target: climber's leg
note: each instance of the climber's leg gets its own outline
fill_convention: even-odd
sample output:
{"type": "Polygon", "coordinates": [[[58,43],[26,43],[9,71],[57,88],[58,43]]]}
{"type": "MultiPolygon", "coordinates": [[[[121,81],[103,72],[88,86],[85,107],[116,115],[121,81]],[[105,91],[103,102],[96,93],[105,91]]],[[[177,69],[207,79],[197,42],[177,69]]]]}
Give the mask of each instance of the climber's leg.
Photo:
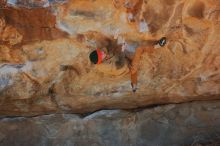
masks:
{"type": "Polygon", "coordinates": [[[141,57],[142,53],[143,55],[144,49],[143,47],[140,47],[135,50],[134,58],[132,60],[130,67],[131,83],[133,92],[135,92],[137,88],[137,72],[139,65],[139,64],[141,57]]]}

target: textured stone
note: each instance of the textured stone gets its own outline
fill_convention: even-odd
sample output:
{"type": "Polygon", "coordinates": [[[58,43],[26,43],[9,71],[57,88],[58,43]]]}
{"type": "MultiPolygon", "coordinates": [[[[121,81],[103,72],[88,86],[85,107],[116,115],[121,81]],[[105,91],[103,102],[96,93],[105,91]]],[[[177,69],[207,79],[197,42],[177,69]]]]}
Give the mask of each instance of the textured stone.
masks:
{"type": "Polygon", "coordinates": [[[5,4],[17,7],[31,8],[48,7],[52,4],[54,4],[61,3],[61,4],[66,2],[69,0],[30,0],[32,1],[28,0],[5,0],[5,4]]]}
{"type": "MultiPolygon", "coordinates": [[[[145,1],[131,0],[107,1],[97,0],[64,1],[48,1],[51,6],[47,7],[44,5],[47,1],[17,1],[13,2],[13,8],[9,4],[13,1],[1,2],[2,11],[0,11],[0,30],[1,34],[0,43],[0,59],[1,63],[0,70],[0,79],[1,83],[0,98],[0,114],[5,115],[38,115],[43,113],[60,112],[83,113],[92,112],[101,109],[127,109],[141,107],[158,104],[177,103],[186,102],[196,100],[212,100],[220,98],[220,59],[219,55],[220,37],[219,11],[220,5],[218,1],[212,0],[194,0],[190,1],[164,0],[151,0],[145,1]],[[124,41],[142,43],[148,39],[159,38],[165,35],[168,39],[168,43],[165,47],[150,50],[142,55],[139,68],[138,83],[138,90],[134,95],[131,91],[130,82],[128,71],[128,65],[118,70],[113,61],[106,65],[94,66],[89,62],[88,54],[97,47],[103,46],[107,40],[116,41],[113,39],[118,39],[119,45],[124,41]],[[61,65],[72,65],[72,69],[65,71],[60,70],[61,65]]],[[[161,120],[166,123],[166,119],[161,120]]]]}
{"type": "Polygon", "coordinates": [[[220,101],[206,101],[220,99],[220,10],[219,0],[103,0],[0,0],[0,136],[0,145],[71,145],[82,146],[86,145],[103,146],[164,146],[189,145],[193,146],[214,145],[219,145],[220,126],[220,101]],[[163,36],[167,36],[168,44],[162,48],[152,48],[145,52],[141,58],[138,75],[138,89],[135,94],[131,92],[128,64],[119,69],[114,61],[95,66],[90,63],[88,56],[92,50],[103,47],[111,41],[111,48],[119,47],[123,42],[132,50],[139,44],[144,44],[147,39],[158,39],[163,36]],[[159,106],[163,104],[190,102],[195,100],[207,100],[202,102],[159,106]],[[61,70],[63,65],[71,65],[70,69],[65,71],[61,70]],[[82,115],[73,115],[69,113],[74,113],[82,115]],[[21,117],[23,116],[35,116],[33,117],[21,117]]]}
{"type": "Polygon", "coordinates": [[[99,146],[180,146],[184,145],[189,146],[217,146],[218,144],[220,132],[220,101],[214,101],[212,102],[197,102],[184,104],[160,106],[161,107],[153,107],[150,109],[142,109],[137,112],[133,112],[118,110],[105,110],[96,112],[86,116],[82,116],[69,114],[62,114],[48,115],[36,117],[24,118],[0,118],[0,145],[4,146],[6,145],[10,146],[11,145],[15,146],[20,145],[51,145],[55,146],[62,145],[67,145],[82,146],[86,145],[99,146]],[[171,118],[170,115],[174,115],[174,118],[171,118]]]}
{"type": "Polygon", "coordinates": [[[56,28],[56,20],[55,16],[53,16],[51,11],[48,9],[43,8],[29,9],[25,8],[19,9],[9,7],[5,7],[0,12],[0,16],[2,23],[2,27],[0,26],[0,31],[5,24],[5,26],[1,39],[3,41],[9,41],[11,45],[18,44],[18,43],[23,44],[25,44],[43,40],[51,40],[60,38],[65,37],[68,35],[56,28]]]}

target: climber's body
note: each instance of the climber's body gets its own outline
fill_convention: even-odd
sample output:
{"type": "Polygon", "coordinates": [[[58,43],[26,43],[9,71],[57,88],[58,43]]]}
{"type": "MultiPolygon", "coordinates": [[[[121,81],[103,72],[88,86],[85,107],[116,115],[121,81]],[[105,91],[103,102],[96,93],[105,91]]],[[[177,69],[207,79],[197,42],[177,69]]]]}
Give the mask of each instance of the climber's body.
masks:
{"type": "Polygon", "coordinates": [[[118,53],[118,49],[113,50],[109,50],[111,49],[107,47],[104,47],[100,49],[96,49],[95,51],[91,52],[89,57],[91,62],[95,64],[99,64],[104,63],[108,60],[112,58],[112,56],[116,57],[116,61],[115,64],[117,68],[119,68],[123,66],[125,62],[125,58],[128,58],[130,63],[129,64],[129,68],[130,72],[131,80],[132,91],[135,92],[137,88],[137,72],[139,64],[140,59],[142,54],[146,51],[152,50],[154,46],[154,45],[159,44],[160,46],[164,46],[166,43],[166,38],[164,37],[159,40],[146,41],[146,44],[139,45],[134,43],[133,42],[133,47],[129,48],[129,47],[130,46],[125,43],[123,43],[122,47],[121,47],[119,52],[118,53]]]}

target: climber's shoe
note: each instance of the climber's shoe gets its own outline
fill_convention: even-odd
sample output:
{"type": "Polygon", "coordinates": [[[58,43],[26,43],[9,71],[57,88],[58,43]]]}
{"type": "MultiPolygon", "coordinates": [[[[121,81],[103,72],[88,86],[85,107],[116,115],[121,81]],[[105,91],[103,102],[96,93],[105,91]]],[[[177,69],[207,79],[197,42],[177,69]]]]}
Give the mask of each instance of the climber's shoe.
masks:
{"type": "Polygon", "coordinates": [[[158,42],[158,43],[161,47],[165,46],[167,41],[166,37],[162,37],[158,42]]]}
{"type": "Polygon", "coordinates": [[[137,90],[137,85],[132,83],[131,83],[132,91],[134,94],[137,90]]]}

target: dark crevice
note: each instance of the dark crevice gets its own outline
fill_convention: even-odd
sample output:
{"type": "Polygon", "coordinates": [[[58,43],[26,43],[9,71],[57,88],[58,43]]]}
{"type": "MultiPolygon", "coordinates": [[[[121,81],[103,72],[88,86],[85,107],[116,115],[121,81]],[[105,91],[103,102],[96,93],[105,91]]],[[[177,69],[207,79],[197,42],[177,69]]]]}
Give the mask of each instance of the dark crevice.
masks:
{"type": "Polygon", "coordinates": [[[55,94],[54,88],[55,84],[53,84],[49,87],[48,91],[48,95],[53,103],[55,104],[58,109],[60,109],[60,107],[56,99],[56,92],[55,94]]]}

